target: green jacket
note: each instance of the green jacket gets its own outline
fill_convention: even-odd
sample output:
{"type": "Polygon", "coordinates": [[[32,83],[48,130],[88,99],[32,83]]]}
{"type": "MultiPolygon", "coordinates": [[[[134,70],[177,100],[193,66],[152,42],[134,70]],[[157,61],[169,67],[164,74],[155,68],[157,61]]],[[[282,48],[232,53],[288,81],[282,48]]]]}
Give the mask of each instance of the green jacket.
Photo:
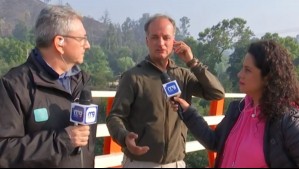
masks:
{"type": "MultiPolygon", "coordinates": [[[[187,135],[187,128],[179,118],[176,112],[172,109],[168,100],[163,91],[160,76],[162,72],[151,63],[148,55],[145,60],[123,74],[120,80],[119,87],[117,91],[111,111],[106,120],[107,126],[114,141],[121,145],[126,156],[133,160],[154,162],[164,164],[184,159],[185,155],[185,146],[187,135]],[[135,143],[140,146],[149,146],[150,150],[146,154],[138,156],[132,154],[126,149],[125,138],[129,132],[134,132],[138,134],[138,138],[135,143]]],[[[177,81],[182,92],[180,96],[190,103],[193,95],[208,100],[215,100],[223,98],[225,93],[223,88],[217,78],[208,71],[206,66],[200,64],[192,68],[191,72],[187,69],[178,66],[170,59],[167,72],[171,79],[177,81]]]]}

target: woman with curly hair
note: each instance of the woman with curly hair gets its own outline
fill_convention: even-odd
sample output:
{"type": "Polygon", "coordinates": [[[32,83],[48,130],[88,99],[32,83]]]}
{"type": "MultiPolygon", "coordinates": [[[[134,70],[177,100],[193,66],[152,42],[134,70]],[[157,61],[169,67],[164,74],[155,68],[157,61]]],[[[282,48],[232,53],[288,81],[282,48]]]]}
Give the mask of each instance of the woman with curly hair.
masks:
{"type": "MultiPolygon", "coordinates": [[[[273,41],[259,41],[251,44],[244,59],[242,68],[238,74],[240,91],[246,94],[245,98],[240,101],[235,101],[231,102],[222,121],[217,126],[215,130],[210,129],[203,117],[198,114],[195,108],[191,106],[183,99],[176,97],[174,98],[182,107],[184,111],[183,115],[184,122],[196,139],[209,150],[217,152],[215,167],[228,168],[258,168],[299,167],[299,112],[298,108],[299,102],[299,88],[295,69],[290,56],[287,50],[273,41]]],[[[173,108],[177,111],[178,105],[172,101],[173,108]]]]}

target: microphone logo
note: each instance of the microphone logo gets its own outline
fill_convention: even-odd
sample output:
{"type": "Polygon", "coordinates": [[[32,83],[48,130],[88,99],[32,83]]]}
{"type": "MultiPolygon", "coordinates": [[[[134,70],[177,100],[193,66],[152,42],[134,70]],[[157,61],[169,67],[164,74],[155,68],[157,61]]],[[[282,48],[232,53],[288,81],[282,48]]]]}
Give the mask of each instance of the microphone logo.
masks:
{"type": "Polygon", "coordinates": [[[98,106],[94,104],[87,105],[83,105],[78,103],[72,103],[71,106],[72,106],[71,108],[70,121],[75,123],[80,124],[87,125],[97,123],[97,116],[98,106]]]}
{"type": "MultiPolygon", "coordinates": [[[[171,81],[171,80],[167,73],[165,72],[164,71],[161,75],[161,79],[164,91],[168,98],[171,98],[169,99],[173,100],[173,96],[177,96],[181,94],[181,91],[179,86],[176,80],[171,81]]],[[[179,118],[183,120],[182,109],[182,108],[179,104],[179,108],[177,112],[179,117],[179,118]]]]}
{"type": "Polygon", "coordinates": [[[92,123],[96,121],[96,117],[97,109],[96,107],[89,107],[88,109],[87,107],[86,115],[87,113],[86,119],[86,123],[92,123]]]}
{"type": "Polygon", "coordinates": [[[83,122],[84,120],[84,115],[83,117],[84,112],[84,108],[79,106],[74,106],[73,110],[72,108],[71,119],[73,119],[74,121],[83,122]]]}
{"type": "Polygon", "coordinates": [[[174,96],[175,96],[181,93],[181,91],[178,85],[176,80],[172,80],[174,81],[171,81],[167,83],[163,84],[163,88],[168,98],[174,96]]]}

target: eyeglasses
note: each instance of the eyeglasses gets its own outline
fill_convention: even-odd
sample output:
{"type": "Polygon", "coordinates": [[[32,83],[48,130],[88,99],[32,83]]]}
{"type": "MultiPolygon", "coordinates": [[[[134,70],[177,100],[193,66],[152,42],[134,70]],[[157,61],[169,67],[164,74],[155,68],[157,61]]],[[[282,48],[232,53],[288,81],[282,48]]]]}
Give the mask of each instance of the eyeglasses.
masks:
{"type": "Polygon", "coordinates": [[[69,35],[60,35],[67,38],[71,38],[79,42],[82,46],[86,45],[88,40],[87,37],[87,36],[82,37],[78,37],[69,35]]]}

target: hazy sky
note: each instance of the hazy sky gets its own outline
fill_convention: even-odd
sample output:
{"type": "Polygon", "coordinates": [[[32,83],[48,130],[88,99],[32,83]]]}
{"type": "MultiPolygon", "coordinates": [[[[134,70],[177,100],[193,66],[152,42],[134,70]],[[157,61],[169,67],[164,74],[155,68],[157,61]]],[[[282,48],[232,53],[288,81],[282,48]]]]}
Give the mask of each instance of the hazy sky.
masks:
{"type": "Polygon", "coordinates": [[[105,11],[108,11],[113,24],[114,23],[123,23],[128,16],[135,21],[142,17],[142,14],[147,13],[151,14],[160,13],[166,14],[174,18],[179,26],[179,19],[186,15],[190,20],[190,26],[189,30],[192,36],[196,38],[198,37],[198,33],[217,24],[224,19],[231,19],[235,17],[240,17],[247,21],[247,25],[257,36],[261,36],[268,32],[276,32],[284,37],[289,35],[294,37],[299,34],[299,0],[52,0],[51,2],[55,4],[59,2],[66,3],[68,2],[73,8],[85,16],[90,16],[98,20],[103,16],[105,11]]]}

